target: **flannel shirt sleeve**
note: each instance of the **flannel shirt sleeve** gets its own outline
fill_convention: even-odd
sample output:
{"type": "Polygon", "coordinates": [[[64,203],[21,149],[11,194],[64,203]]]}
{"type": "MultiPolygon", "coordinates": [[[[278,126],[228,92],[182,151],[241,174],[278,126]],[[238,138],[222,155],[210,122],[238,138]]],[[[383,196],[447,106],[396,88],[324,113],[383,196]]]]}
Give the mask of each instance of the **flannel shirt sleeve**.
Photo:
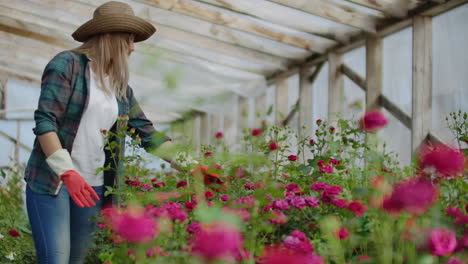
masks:
{"type": "Polygon", "coordinates": [[[35,128],[33,128],[34,134],[38,136],[50,132],[58,132],[58,125],[61,121],[66,110],[68,101],[71,94],[71,78],[73,63],[71,54],[68,52],[62,52],[55,56],[46,66],[42,76],[40,98],[39,96],[38,108],[34,111],[35,128]]]}
{"type": "Polygon", "coordinates": [[[129,93],[129,119],[128,124],[129,128],[134,128],[136,133],[141,139],[141,145],[145,150],[149,152],[157,148],[162,144],[167,141],[171,141],[172,139],[161,132],[157,131],[154,127],[152,121],[148,120],[141,108],[134,95],[132,88],[128,85],[129,93]]]}

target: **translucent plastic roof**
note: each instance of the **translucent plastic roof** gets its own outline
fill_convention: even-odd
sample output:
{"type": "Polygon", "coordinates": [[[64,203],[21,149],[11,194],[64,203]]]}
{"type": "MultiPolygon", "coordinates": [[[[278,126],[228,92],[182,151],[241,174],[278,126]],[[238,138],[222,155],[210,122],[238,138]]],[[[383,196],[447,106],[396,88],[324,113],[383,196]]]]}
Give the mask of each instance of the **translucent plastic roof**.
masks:
{"type": "MultiPolygon", "coordinates": [[[[345,44],[352,38],[365,32],[371,34],[388,21],[406,17],[408,12],[424,2],[420,0],[126,0],[119,0],[131,5],[136,15],[150,21],[159,30],[152,38],[136,46],[136,51],[131,57],[131,84],[147,115],[154,121],[166,122],[180,118],[182,113],[192,110],[212,112],[229,111],[233,95],[253,96],[266,89],[268,77],[283,72],[313,56],[323,54],[334,47],[345,44]]],[[[19,89],[9,94],[16,96],[26,94],[36,100],[39,93],[40,79],[44,66],[57,52],[75,47],[80,44],[72,39],[71,34],[76,28],[91,18],[95,8],[108,0],[16,0],[0,2],[1,27],[0,36],[0,73],[28,82],[9,82],[10,89],[19,89]]],[[[30,118],[35,105],[27,100],[28,104],[6,105],[10,117],[30,118]]]]}

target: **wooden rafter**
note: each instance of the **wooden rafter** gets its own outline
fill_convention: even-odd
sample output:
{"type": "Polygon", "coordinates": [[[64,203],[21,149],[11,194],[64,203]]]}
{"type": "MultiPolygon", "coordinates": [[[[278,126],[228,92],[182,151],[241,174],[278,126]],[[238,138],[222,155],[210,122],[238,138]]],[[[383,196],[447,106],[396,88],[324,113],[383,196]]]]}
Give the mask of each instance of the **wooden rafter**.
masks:
{"type": "Polygon", "coordinates": [[[392,1],[384,0],[346,0],[346,1],[373,9],[378,10],[389,15],[398,17],[402,17],[406,16],[407,12],[423,2],[425,0],[396,0],[392,1]]]}
{"type": "MultiPolygon", "coordinates": [[[[158,40],[152,38],[139,46],[153,46],[170,53],[178,53],[206,60],[216,64],[220,64],[237,69],[260,74],[264,74],[270,71],[274,71],[275,66],[262,65],[251,61],[247,61],[243,58],[238,58],[221,54],[207,49],[199,48],[186,44],[165,39],[158,40]]],[[[46,17],[42,16],[33,9],[26,12],[22,10],[13,8],[17,3],[13,2],[6,4],[0,3],[3,8],[11,11],[0,16],[1,21],[10,20],[2,24],[11,23],[13,19],[17,29],[27,26],[34,30],[38,27],[42,27],[41,31],[50,31],[49,36],[56,36],[55,39],[60,38],[64,39],[68,43],[77,43],[68,47],[80,45],[78,43],[71,40],[70,33],[78,27],[78,24],[69,24],[65,17],[60,20],[56,20],[56,18],[46,17]]]]}
{"type": "Polygon", "coordinates": [[[327,40],[327,42],[332,43],[329,40],[338,41],[346,40],[346,29],[333,27],[324,23],[317,23],[310,14],[301,10],[297,10],[288,6],[283,6],[276,3],[264,0],[258,0],[254,1],[246,0],[227,1],[221,0],[196,0],[196,1],[219,7],[242,15],[246,15],[250,17],[256,18],[293,29],[312,34],[321,38],[324,38],[323,41],[327,40]],[[291,17],[296,17],[293,21],[291,17]]]}
{"type": "MultiPolygon", "coordinates": [[[[447,0],[447,2],[441,4],[433,3],[429,3],[415,10],[411,10],[405,18],[400,20],[393,20],[388,23],[381,25],[376,33],[376,36],[381,37],[385,37],[408,27],[412,25],[413,17],[420,15],[435,16],[464,4],[468,3],[468,0],[447,0]]],[[[312,56],[306,59],[301,63],[293,66],[286,71],[279,71],[267,77],[267,83],[274,83],[276,79],[286,78],[298,72],[300,67],[312,66],[325,61],[328,60],[329,54],[334,52],[337,53],[344,53],[362,46],[366,43],[365,41],[369,34],[362,34],[352,39],[349,43],[340,45],[330,50],[327,54],[315,56],[312,56]]]]}
{"type": "Polygon", "coordinates": [[[22,143],[18,141],[14,138],[5,133],[6,132],[0,131],[0,136],[1,136],[7,139],[16,145],[17,145],[27,151],[31,152],[32,150],[31,148],[22,143]]]}
{"type": "Polygon", "coordinates": [[[413,128],[412,127],[412,120],[410,116],[408,115],[395,104],[391,101],[385,96],[384,95],[380,95],[378,100],[380,105],[386,109],[388,111],[406,127],[409,129],[413,128]]]}
{"type": "MultiPolygon", "coordinates": [[[[68,34],[62,31],[58,31],[58,29],[36,24],[38,22],[42,22],[39,20],[34,20],[37,22],[27,22],[18,17],[21,12],[9,13],[16,15],[13,18],[7,15],[0,14],[0,24],[10,32],[26,37],[35,39],[40,41],[44,41],[43,36],[47,36],[46,44],[57,45],[65,49],[69,49],[77,46],[80,44],[68,38],[68,34]]],[[[158,53],[162,54],[163,59],[175,60],[179,63],[186,64],[193,64],[199,67],[205,68],[209,71],[213,69],[220,69],[224,72],[228,72],[239,73],[248,71],[248,69],[244,69],[240,66],[234,67],[227,65],[219,64],[220,62],[212,58],[205,58],[202,56],[195,57],[190,54],[183,54],[170,50],[169,50],[144,43],[139,44],[142,52],[152,51],[152,50],[157,49],[158,53]],[[206,66],[207,62],[206,60],[209,60],[212,66],[206,66]],[[198,58],[203,61],[198,62],[198,58]]],[[[33,15],[30,19],[34,19],[33,15]]]]}
{"type": "Polygon", "coordinates": [[[241,17],[226,13],[221,12],[212,8],[208,8],[192,1],[182,0],[135,0],[138,2],[147,4],[154,7],[164,9],[205,20],[215,24],[226,26],[235,29],[247,32],[274,40],[285,44],[312,51],[320,49],[323,50],[323,43],[317,40],[302,38],[296,35],[272,29],[265,24],[257,23],[250,20],[242,19],[241,17]]]}
{"type": "MultiPolygon", "coordinates": [[[[217,40],[210,37],[200,35],[187,30],[182,30],[175,27],[161,24],[158,24],[159,17],[155,15],[158,19],[153,19],[151,8],[147,7],[147,12],[141,15],[147,16],[148,20],[155,24],[158,30],[154,38],[158,40],[165,39],[174,40],[181,43],[189,43],[195,47],[213,51],[217,53],[226,55],[265,65],[282,68],[288,63],[287,59],[248,48],[217,40]]],[[[70,18],[69,22],[79,22],[81,23],[87,20],[93,11],[93,7],[82,3],[70,1],[66,1],[62,4],[58,4],[54,1],[30,0],[27,2],[23,0],[22,3],[33,5],[35,9],[40,7],[49,8],[54,8],[55,12],[66,12],[72,8],[75,8],[73,14],[76,18],[70,18]]]]}
{"type": "Polygon", "coordinates": [[[343,63],[341,67],[341,72],[352,81],[360,88],[364,91],[366,91],[366,80],[348,66],[347,65],[343,63]]]}
{"type": "Polygon", "coordinates": [[[331,3],[327,1],[317,0],[268,0],[276,3],[293,8],[318,16],[343,24],[351,26],[371,33],[375,33],[377,24],[379,17],[364,13],[352,8],[336,3],[331,3]]]}

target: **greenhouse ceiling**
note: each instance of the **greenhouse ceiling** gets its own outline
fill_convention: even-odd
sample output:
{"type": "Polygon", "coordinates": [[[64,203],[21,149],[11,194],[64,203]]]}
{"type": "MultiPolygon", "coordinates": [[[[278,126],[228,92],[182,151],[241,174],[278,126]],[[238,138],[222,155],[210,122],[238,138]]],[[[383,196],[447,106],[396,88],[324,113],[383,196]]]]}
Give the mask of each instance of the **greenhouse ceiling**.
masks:
{"type": "MultiPolygon", "coordinates": [[[[360,45],[365,37],[396,26],[401,28],[411,16],[439,6],[450,8],[468,2],[464,0],[221,0],[120,0],[131,5],[136,15],[151,21],[157,29],[157,33],[150,39],[136,46],[136,52],[131,57],[131,84],[149,117],[155,121],[170,121],[180,118],[182,113],[193,110],[205,112],[230,111],[229,104],[232,98],[254,96],[265,90],[274,79],[297,73],[300,67],[324,58],[328,52],[360,45]]],[[[75,47],[80,44],[72,39],[71,34],[76,28],[91,18],[95,8],[108,0],[0,0],[0,75],[24,80],[39,89],[42,72],[47,62],[58,52],[75,47]]],[[[33,108],[20,111],[34,111],[33,108]]]]}

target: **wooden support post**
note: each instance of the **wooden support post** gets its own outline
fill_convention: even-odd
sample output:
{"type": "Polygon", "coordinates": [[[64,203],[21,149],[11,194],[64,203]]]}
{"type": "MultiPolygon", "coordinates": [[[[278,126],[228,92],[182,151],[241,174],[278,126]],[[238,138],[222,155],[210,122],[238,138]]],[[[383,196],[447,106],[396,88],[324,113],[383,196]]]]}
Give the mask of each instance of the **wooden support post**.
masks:
{"type": "MultiPolygon", "coordinates": [[[[6,106],[7,88],[7,77],[2,75],[1,77],[0,75],[0,110],[6,110],[6,106]]],[[[2,119],[6,118],[6,112],[2,113],[0,113],[0,119],[2,119]]]]}
{"type": "Polygon", "coordinates": [[[266,100],[267,102],[266,93],[262,93],[255,98],[255,108],[257,121],[257,125],[259,125],[259,121],[260,122],[266,119],[267,105],[266,100]]]}
{"type": "Polygon", "coordinates": [[[312,112],[312,108],[313,100],[312,102],[313,94],[312,83],[310,82],[311,68],[302,68],[299,74],[300,78],[299,97],[299,118],[298,127],[299,135],[303,137],[312,135],[312,118],[313,120],[312,112]]]}
{"type": "Polygon", "coordinates": [[[432,17],[416,16],[413,21],[413,76],[412,99],[412,152],[416,151],[420,145],[430,132],[432,115],[432,17]]]}
{"type": "Polygon", "coordinates": [[[19,165],[20,163],[20,153],[19,155],[20,149],[20,144],[19,146],[20,139],[21,125],[21,121],[18,120],[17,123],[17,131],[16,135],[15,150],[15,159],[16,165],[19,165]]]}
{"type": "Polygon", "coordinates": [[[196,114],[193,122],[194,123],[193,128],[193,143],[198,151],[200,151],[201,139],[201,133],[202,125],[201,127],[202,119],[201,114],[196,114]]]}
{"type": "Polygon", "coordinates": [[[237,145],[242,130],[241,125],[241,98],[239,95],[235,95],[233,103],[233,109],[231,113],[231,118],[227,119],[224,124],[226,131],[229,131],[228,135],[229,141],[230,144],[237,145]]]}
{"type": "Polygon", "coordinates": [[[213,140],[217,132],[223,132],[223,127],[219,126],[221,125],[221,115],[219,114],[211,114],[211,128],[209,137],[213,140]]]}
{"type": "Polygon", "coordinates": [[[383,87],[383,50],[382,39],[378,37],[372,36],[368,36],[366,43],[366,111],[372,110],[376,110],[380,109],[379,100],[379,96],[381,95],[383,87]]]}
{"type": "Polygon", "coordinates": [[[329,53],[329,69],[328,106],[328,118],[330,123],[337,120],[337,116],[342,114],[344,109],[344,81],[343,76],[341,72],[341,67],[343,59],[341,54],[333,53],[329,53]]]}
{"type": "Polygon", "coordinates": [[[288,84],[287,79],[280,79],[276,84],[275,91],[276,89],[275,99],[276,97],[276,124],[281,125],[282,122],[286,117],[288,113],[288,84]]]}
{"type": "Polygon", "coordinates": [[[239,127],[241,131],[244,129],[248,128],[248,122],[249,108],[248,99],[244,97],[239,97],[238,102],[239,106],[238,113],[238,121],[239,127]]]}
{"type": "Polygon", "coordinates": [[[275,83],[267,90],[266,94],[267,100],[267,110],[269,110],[271,106],[271,113],[267,116],[267,120],[269,123],[270,124],[276,124],[276,115],[277,101],[276,96],[277,96],[275,83]]]}
{"type": "Polygon", "coordinates": [[[201,144],[205,144],[205,145],[210,143],[210,137],[211,125],[211,121],[210,114],[208,113],[203,113],[201,117],[201,144]]]}
{"type": "Polygon", "coordinates": [[[255,112],[256,106],[255,108],[256,102],[256,98],[252,97],[248,97],[250,98],[247,98],[248,108],[248,127],[250,128],[254,128],[256,125],[256,110],[255,112]]]}

